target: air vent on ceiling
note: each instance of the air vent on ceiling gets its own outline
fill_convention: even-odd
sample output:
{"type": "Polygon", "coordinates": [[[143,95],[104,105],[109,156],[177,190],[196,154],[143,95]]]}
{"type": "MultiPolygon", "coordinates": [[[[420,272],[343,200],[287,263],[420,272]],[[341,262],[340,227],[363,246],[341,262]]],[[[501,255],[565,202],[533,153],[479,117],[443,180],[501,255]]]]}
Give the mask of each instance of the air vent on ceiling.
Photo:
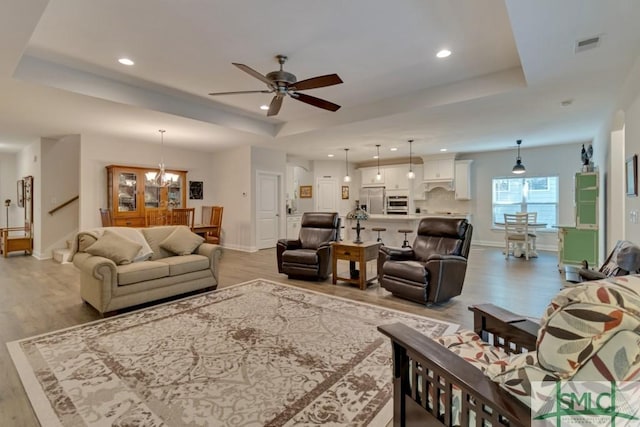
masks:
{"type": "Polygon", "coordinates": [[[575,53],[579,53],[584,51],[598,47],[600,43],[602,36],[599,35],[595,36],[576,41],[575,48],[575,53]]]}

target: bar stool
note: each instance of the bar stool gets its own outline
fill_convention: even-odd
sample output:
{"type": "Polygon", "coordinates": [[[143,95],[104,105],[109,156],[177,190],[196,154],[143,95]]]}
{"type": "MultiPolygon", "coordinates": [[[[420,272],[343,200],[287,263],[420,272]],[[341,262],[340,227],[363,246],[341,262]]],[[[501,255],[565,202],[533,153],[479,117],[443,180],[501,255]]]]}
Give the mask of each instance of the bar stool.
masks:
{"type": "Polygon", "coordinates": [[[399,229],[398,232],[400,233],[404,233],[404,240],[402,246],[402,248],[411,247],[407,239],[407,234],[414,232],[412,231],[414,230],[404,229],[399,229]]]}
{"type": "Polygon", "coordinates": [[[386,228],[380,227],[372,227],[371,230],[377,232],[377,242],[383,242],[380,235],[380,232],[383,232],[387,230],[386,228]]]}

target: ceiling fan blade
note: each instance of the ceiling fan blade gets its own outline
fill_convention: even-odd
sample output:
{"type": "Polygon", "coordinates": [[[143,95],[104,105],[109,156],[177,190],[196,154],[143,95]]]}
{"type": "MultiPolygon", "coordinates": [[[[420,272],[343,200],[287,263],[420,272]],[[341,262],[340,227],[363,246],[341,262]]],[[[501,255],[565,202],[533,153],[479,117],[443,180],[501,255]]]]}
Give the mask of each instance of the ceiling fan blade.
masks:
{"type": "Polygon", "coordinates": [[[272,100],[269,107],[267,114],[267,116],[273,116],[277,115],[280,110],[282,105],[283,97],[282,95],[276,95],[272,100]]]}
{"type": "Polygon", "coordinates": [[[274,82],[269,79],[265,76],[248,66],[244,64],[234,63],[232,63],[232,64],[254,77],[262,81],[270,87],[274,88],[274,82]]]}
{"type": "Polygon", "coordinates": [[[331,111],[336,111],[341,108],[341,106],[322,99],[301,93],[294,92],[290,93],[291,97],[297,100],[311,105],[316,107],[325,109],[331,111]]]}
{"type": "Polygon", "coordinates": [[[272,90],[257,90],[253,91],[241,91],[223,92],[209,93],[209,95],[214,95],[212,96],[219,95],[231,95],[240,94],[261,93],[271,93],[274,91],[272,90]]]}
{"type": "Polygon", "coordinates": [[[338,84],[343,83],[340,77],[336,74],[331,74],[327,75],[319,76],[300,81],[292,85],[295,90],[304,90],[317,88],[329,86],[338,84]]]}

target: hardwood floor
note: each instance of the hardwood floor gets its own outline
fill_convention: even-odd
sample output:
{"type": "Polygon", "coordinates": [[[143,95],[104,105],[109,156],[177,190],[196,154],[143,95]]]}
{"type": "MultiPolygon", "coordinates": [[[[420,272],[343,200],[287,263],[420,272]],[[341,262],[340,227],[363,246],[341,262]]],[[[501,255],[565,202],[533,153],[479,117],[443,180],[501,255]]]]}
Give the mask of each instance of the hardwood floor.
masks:
{"type": "MultiPolygon", "coordinates": [[[[467,307],[475,303],[490,302],[528,316],[539,317],[550,299],[564,285],[563,277],[556,268],[557,258],[555,253],[540,251],[540,257],[529,261],[511,258],[505,261],[500,248],[472,247],[463,294],[440,306],[427,307],[397,298],[375,284],[364,291],[346,283],[331,285],[331,278],[322,283],[291,280],[277,272],[275,248],[252,253],[225,250],[220,269],[220,288],[260,277],[325,293],[457,323],[465,327],[472,327],[472,317],[467,307]]],[[[0,338],[3,343],[99,319],[98,313],[79,299],[79,273],[72,264],[61,265],[51,261],[39,261],[32,257],[12,254],[8,259],[0,258],[0,338]]],[[[38,424],[6,348],[3,344],[0,353],[0,426],[30,427],[38,424]]],[[[348,263],[339,264],[339,271],[348,269],[348,263]]],[[[373,262],[369,264],[370,274],[375,267],[373,262]]]]}

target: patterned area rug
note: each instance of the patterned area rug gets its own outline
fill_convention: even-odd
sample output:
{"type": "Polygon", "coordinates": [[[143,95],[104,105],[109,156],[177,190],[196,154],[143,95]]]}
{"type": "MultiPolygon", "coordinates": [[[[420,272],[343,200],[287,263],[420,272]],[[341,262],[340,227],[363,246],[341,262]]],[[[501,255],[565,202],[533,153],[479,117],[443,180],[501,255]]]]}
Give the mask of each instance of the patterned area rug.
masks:
{"type": "Polygon", "coordinates": [[[455,325],[259,279],[209,293],[68,329],[9,343],[9,350],[42,426],[199,426],[386,425],[392,418],[391,355],[390,341],[375,329],[380,324],[402,322],[430,336],[440,336],[457,330],[455,325]]]}

